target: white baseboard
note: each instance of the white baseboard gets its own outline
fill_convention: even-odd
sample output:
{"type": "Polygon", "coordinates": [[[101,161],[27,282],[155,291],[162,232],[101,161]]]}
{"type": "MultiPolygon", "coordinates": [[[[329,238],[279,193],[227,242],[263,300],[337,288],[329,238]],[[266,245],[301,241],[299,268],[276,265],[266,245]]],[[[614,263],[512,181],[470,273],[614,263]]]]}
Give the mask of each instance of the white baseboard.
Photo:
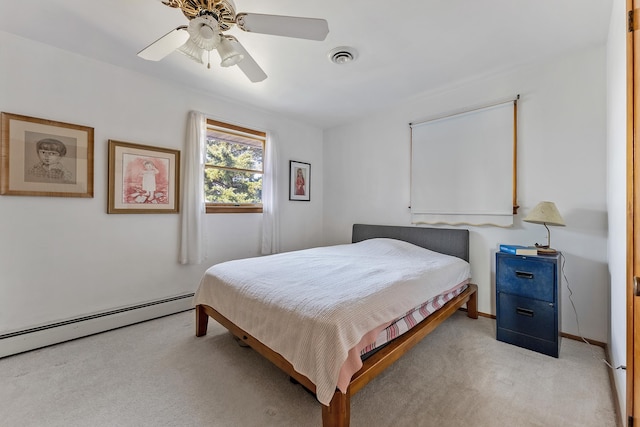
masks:
{"type": "Polygon", "coordinates": [[[129,325],[188,310],[193,308],[193,293],[180,296],[113,310],[79,318],[28,329],[8,334],[0,335],[0,358],[52,345],[129,325]]]}

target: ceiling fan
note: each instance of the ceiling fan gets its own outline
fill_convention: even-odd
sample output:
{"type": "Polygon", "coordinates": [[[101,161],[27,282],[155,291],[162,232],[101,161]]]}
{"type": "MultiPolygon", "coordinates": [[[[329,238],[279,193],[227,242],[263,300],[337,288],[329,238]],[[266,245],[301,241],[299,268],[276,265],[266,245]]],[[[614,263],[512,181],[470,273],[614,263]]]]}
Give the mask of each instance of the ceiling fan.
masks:
{"type": "Polygon", "coordinates": [[[200,63],[205,63],[205,58],[209,69],[211,51],[216,50],[221,58],[221,66],[226,67],[237,65],[252,82],[260,82],[267,78],[266,74],[235,37],[225,34],[234,24],[243,31],[321,41],[325,39],[329,31],[327,20],[322,19],[249,13],[236,13],[233,0],[162,0],[163,4],[173,8],[180,8],[189,21],[188,25],[182,25],[172,30],[136,54],[146,60],[159,61],[176,49],[200,63]]]}

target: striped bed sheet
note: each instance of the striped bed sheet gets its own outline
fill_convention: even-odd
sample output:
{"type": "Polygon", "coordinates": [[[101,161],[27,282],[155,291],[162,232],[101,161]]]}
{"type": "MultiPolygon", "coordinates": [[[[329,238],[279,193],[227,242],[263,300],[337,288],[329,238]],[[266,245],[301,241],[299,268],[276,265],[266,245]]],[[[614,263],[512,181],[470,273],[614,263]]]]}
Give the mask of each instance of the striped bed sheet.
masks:
{"type": "Polygon", "coordinates": [[[383,346],[394,339],[405,333],[442,307],[446,303],[461,293],[468,287],[468,283],[463,283],[445,292],[430,299],[426,302],[406,313],[406,315],[394,321],[377,335],[375,341],[364,347],[360,352],[361,357],[366,358],[371,353],[383,346]]]}

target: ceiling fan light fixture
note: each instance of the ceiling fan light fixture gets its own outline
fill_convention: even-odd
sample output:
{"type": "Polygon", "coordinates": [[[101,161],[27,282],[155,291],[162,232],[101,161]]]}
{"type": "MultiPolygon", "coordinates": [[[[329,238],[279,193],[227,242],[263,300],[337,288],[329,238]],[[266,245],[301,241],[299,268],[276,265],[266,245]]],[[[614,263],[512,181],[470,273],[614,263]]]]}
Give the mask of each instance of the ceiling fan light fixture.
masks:
{"type": "Polygon", "coordinates": [[[178,48],[178,51],[198,63],[203,64],[204,49],[196,45],[192,40],[193,39],[188,39],[183,45],[178,48]]]}
{"type": "Polygon", "coordinates": [[[223,67],[229,67],[237,64],[244,59],[244,55],[236,49],[230,41],[226,37],[221,37],[220,42],[217,48],[219,54],[221,59],[220,65],[223,67]]]}
{"type": "Polygon", "coordinates": [[[187,30],[190,36],[190,40],[197,46],[207,51],[210,51],[217,48],[220,41],[220,33],[217,20],[208,15],[204,15],[191,20],[187,30]]]}
{"type": "Polygon", "coordinates": [[[206,25],[204,25],[200,27],[199,34],[202,38],[206,40],[210,40],[214,37],[215,33],[215,31],[210,27],[206,25]]]}
{"type": "Polygon", "coordinates": [[[351,47],[341,46],[333,49],[328,53],[328,57],[330,61],[336,64],[340,65],[348,63],[354,61],[357,57],[357,51],[351,47]]]}

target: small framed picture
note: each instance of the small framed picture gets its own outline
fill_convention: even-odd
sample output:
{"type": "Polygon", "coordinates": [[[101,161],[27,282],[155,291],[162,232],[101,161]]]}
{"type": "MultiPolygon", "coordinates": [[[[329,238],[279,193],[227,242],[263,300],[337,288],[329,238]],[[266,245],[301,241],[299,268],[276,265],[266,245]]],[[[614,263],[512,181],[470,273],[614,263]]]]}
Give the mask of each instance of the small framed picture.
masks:
{"type": "Polygon", "coordinates": [[[112,214],[143,213],[177,213],[179,209],[179,180],[180,152],[176,150],[117,141],[109,139],[108,178],[108,213],[112,214]]]}
{"type": "Polygon", "coordinates": [[[290,189],[289,200],[302,201],[310,201],[310,164],[296,161],[290,161],[290,189]]]}
{"type": "Polygon", "coordinates": [[[0,195],[16,195],[62,197],[93,197],[94,129],[90,127],[1,112],[0,169],[0,195]]]}

